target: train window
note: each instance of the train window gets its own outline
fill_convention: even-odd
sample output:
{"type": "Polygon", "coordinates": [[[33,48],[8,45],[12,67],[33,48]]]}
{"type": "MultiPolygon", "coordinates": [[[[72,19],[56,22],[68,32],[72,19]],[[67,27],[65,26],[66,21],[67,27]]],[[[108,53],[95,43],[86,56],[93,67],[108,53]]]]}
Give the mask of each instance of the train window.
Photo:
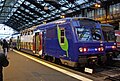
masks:
{"type": "Polygon", "coordinates": [[[74,27],[76,27],[80,26],[79,21],[73,20],[72,23],[74,27]]]}
{"type": "Polygon", "coordinates": [[[24,31],[23,33],[23,37],[25,35],[24,31]]]}
{"type": "Polygon", "coordinates": [[[30,35],[30,31],[28,31],[28,35],[30,35]]]}
{"type": "Polygon", "coordinates": [[[31,36],[33,34],[33,30],[31,30],[31,36]]]}
{"type": "Polygon", "coordinates": [[[104,24],[106,25],[102,25],[102,30],[105,41],[109,41],[107,42],[111,41],[115,41],[115,36],[114,27],[112,25],[104,24]]]}
{"type": "Polygon", "coordinates": [[[60,31],[61,32],[60,37],[60,43],[63,44],[64,44],[65,40],[65,29],[63,28],[61,28],[60,31]]]}
{"type": "Polygon", "coordinates": [[[25,35],[27,35],[27,32],[25,32],[25,35]]]}
{"type": "Polygon", "coordinates": [[[61,29],[61,36],[64,36],[64,29],[61,29]]]}
{"type": "Polygon", "coordinates": [[[91,33],[90,34],[90,29],[84,28],[75,28],[76,33],[79,41],[88,41],[92,40],[91,33]]]}
{"type": "Polygon", "coordinates": [[[115,41],[115,32],[113,31],[103,31],[103,35],[105,40],[108,41],[115,41]]]}

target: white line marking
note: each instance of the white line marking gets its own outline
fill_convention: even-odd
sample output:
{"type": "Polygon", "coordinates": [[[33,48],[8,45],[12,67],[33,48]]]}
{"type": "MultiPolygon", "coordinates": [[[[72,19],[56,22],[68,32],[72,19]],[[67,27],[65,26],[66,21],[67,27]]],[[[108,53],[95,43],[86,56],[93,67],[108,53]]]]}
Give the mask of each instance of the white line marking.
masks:
{"type": "Polygon", "coordinates": [[[32,60],[42,64],[53,69],[63,73],[72,77],[79,80],[86,81],[94,81],[90,79],[79,75],[66,70],[60,68],[49,64],[47,63],[34,58],[32,58],[32,57],[18,51],[14,50],[15,52],[28,58],[32,60]]]}

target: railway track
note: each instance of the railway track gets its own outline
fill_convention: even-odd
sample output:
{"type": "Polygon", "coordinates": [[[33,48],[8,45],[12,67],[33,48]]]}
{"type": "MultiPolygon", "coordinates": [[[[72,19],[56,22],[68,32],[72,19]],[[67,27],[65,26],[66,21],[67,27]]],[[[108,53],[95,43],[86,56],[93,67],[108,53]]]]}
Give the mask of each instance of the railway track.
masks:
{"type": "Polygon", "coordinates": [[[112,66],[101,66],[103,67],[98,67],[94,68],[94,71],[96,71],[92,74],[88,74],[94,77],[98,78],[102,81],[120,81],[120,67],[112,66]]]}
{"type": "Polygon", "coordinates": [[[84,72],[84,68],[78,68],[80,69],[76,68],[73,68],[66,66],[63,67],[69,67],[67,68],[74,69],[75,70],[86,74],[98,79],[100,81],[120,81],[120,63],[118,62],[117,64],[116,62],[110,66],[96,66],[93,68],[94,72],[92,74],[84,72]],[[118,66],[118,64],[119,64],[119,65],[118,66]]]}

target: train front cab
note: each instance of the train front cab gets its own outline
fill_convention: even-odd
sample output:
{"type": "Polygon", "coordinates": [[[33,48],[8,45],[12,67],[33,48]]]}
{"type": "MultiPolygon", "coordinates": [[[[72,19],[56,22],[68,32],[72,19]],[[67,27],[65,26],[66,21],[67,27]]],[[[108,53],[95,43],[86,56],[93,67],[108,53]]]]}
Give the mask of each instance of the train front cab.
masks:
{"type": "Polygon", "coordinates": [[[120,55],[120,30],[115,30],[115,33],[117,45],[117,50],[119,53],[120,55]]]}
{"type": "MultiPolygon", "coordinates": [[[[45,33],[43,37],[42,38],[42,42],[44,39],[44,42],[42,46],[44,45],[44,52],[42,54],[42,56],[49,58],[49,57],[56,61],[56,58],[58,61],[58,58],[61,62],[63,64],[74,67],[77,67],[78,65],[83,66],[86,64],[90,63],[94,63],[98,62],[98,61],[100,57],[104,57],[104,53],[105,55],[102,39],[103,41],[103,37],[101,33],[103,31],[101,31],[99,23],[90,19],[85,18],[79,19],[75,19],[69,18],[71,19],[68,19],[57,21],[57,23],[54,22],[53,24],[46,24],[48,25],[41,27],[43,26],[38,27],[39,30],[41,30],[41,28],[44,28],[45,33]],[[64,21],[66,22],[63,22],[64,21]],[[61,23],[58,23],[59,22],[61,23]]],[[[43,46],[42,49],[43,50],[43,46]]]]}
{"type": "Polygon", "coordinates": [[[103,41],[103,37],[99,22],[93,21],[95,20],[85,19],[79,19],[81,20],[77,19],[79,20],[73,20],[72,22],[72,26],[74,30],[75,37],[76,37],[73,46],[74,44],[73,50],[74,48],[74,54],[77,55],[78,59],[75,61],[79,61],[76,63],[79,64],[81,66],[89,65],[93,64],[93,65],[97,64],[104,63],[106,59],[105,60],[105,55],[103,41]]]}

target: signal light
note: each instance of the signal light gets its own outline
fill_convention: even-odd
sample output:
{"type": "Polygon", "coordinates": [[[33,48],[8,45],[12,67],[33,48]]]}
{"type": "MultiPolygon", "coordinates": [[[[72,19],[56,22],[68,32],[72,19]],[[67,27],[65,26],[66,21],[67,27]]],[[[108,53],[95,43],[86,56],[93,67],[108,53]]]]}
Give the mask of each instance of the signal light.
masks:
{"type": "Polygon", "coordinates": [[[98,50],[99,51],[103,51],[105,49],[103,47],[99,47],[98,50]]]}
{"type": "Polygon", "coordinates": [[[79,48],[79,51],[82,52],[87,52],[89,50],[86,48],[79,48]]]}
{"type": "Polygon", "coordinates": [[[83,48],[83,51],[86,52],[87,50],[87,48],[83,48]]]}

